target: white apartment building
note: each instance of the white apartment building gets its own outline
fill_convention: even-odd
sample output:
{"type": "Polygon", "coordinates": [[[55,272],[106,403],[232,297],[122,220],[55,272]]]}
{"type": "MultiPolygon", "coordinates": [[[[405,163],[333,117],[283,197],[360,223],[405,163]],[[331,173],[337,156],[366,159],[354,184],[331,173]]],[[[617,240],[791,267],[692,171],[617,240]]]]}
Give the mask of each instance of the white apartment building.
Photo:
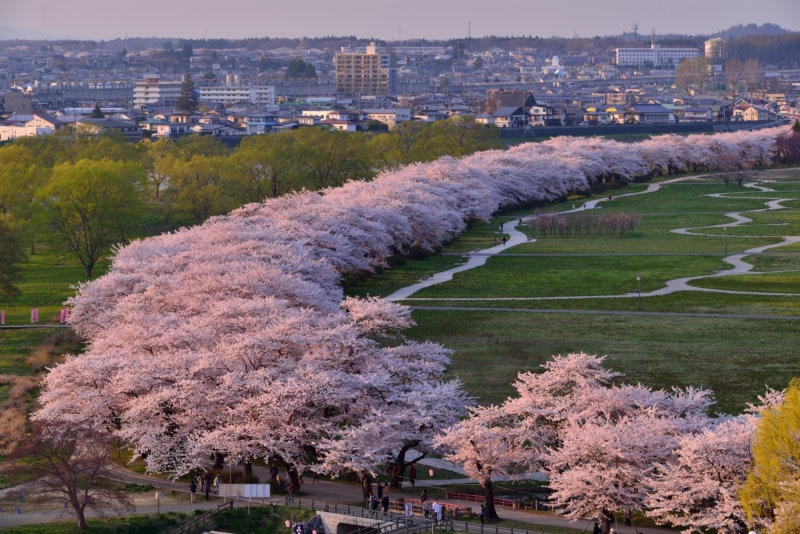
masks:
{"type": "Polygon", "coordinates": [[[174,106],[179,98],[182,84],[181,80],[161,80],[159,76],[154,74],[150,74],[145,76],[144,80],[135,82],[133,93],[133,107],[139,109],[145,106],[160,103],[169,106],[174,106]]]}
{"type": "Polygon", "coordinates": [[[699,50],[695,48],[663,48],[659,45],[654,44],[649,48],[616,48],[616,64],[622,66],[642,66],[646,65],[661,66],[677,66],[681,61],[699,56],[699,50]]]}
{"type": "Polygon", "coordinates": [[[241,104],[247,104],[255,106],[262,109],[275,104],[275,86],[217,86],[215,87],[200,87],[200,91],[199,100],[205,102],[220,102],[226,105],[241,104]]]}

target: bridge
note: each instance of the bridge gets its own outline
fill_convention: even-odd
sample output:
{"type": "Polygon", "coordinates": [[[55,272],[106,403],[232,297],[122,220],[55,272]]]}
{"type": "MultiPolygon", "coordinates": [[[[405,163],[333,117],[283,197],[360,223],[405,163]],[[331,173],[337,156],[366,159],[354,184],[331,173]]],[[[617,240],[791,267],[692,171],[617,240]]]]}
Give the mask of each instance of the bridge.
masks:
{"type": "Polygon", "coordinates": [[[411,520],[401,516],[383,516],[382,512],[376,511],[375,516],[350,514],[339,512],[332,512],[318,511],[317,515],[320,519],[324,527],[325,534],[385,534],[402,531],[411,532],[420,530],[425,528],[424,524],[416,524],[411,520]]]}

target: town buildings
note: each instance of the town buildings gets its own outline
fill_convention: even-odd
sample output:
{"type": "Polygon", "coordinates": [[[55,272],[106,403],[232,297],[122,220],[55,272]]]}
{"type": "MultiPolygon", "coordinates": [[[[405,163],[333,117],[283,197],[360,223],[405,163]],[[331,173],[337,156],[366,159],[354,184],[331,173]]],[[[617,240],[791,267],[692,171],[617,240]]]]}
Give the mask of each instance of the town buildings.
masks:
{"type": "MultiPolygon", "coordinates": [[[[76,53],[69,43],[36,47],[0,45],[0,116],[3,139],[51,133],[64,124],[76,124],[98,105],[106,119],[95,128],[120,130],[126,137],[176,137],[193,134],[228,137],[263,134],[291,128],[312,126],[349,131],[376,129],[376,120],[391,130],[404,121],[433,122],[457,115],[472,115],[477,122],[503,129],[632,124],[699,123],[725,121],[762,121],[797,114],[800,72],[771,70],[765,78],[771,86],[741,94],[724,91],[726,73],[716,70],[711,74],[714,92],[687,95],[674,87],[676,62],[699,55],[703,47],[675,49],[654,44],[647,48],[609,48],[591,53],[544,54],[531,48],[511,49],[448,45],[392,43],[315,48],[306,46],[261,50],[246,48],[197,48],[178,55],[175,50],[142,49],[114,52],[100,46],[76,53]],[[187,71],[192,76],[200,109],[189,115],[174,110],[181,93],[181,78],[187,71]],[[316,77],[289,80],[285,75],[287,62],[299,59],[314,66],[316,77]]],[[[711,39],[705,42],[705,52],[719,58],[724,41],[711,39]]]]}

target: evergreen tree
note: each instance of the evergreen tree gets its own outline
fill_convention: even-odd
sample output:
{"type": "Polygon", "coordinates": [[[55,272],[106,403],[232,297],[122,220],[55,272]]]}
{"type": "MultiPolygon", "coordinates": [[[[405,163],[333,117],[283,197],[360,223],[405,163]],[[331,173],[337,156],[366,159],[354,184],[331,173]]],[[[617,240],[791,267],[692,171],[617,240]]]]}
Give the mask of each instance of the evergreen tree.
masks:
{"type": "Polygon", "coordinates": [[[180,96],[176,102],[175,108],[180,111],[194,111],[198,109],[198,96],[196,92],[194,83],[189,72],[185,72],[181,86],[180,96]]]}
{"type": "Polygon", "coordinates": [[[96,104],[93,110],[89,116],[89,118],[96,119],[102,119],[104,116],[100,108],[99,104],[96,103],[96,104]]]}

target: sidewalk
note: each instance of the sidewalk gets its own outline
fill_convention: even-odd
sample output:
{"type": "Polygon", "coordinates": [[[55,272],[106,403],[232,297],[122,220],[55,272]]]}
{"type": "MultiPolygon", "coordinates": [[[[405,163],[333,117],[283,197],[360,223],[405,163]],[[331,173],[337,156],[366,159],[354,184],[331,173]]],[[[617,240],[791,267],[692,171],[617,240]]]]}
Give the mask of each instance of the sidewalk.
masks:
{"type": "MultiPolygon", "coordinates": [[[[195,503],[188,502],[188,484],[135,473],[116,465],[113,478],[122,481],[152,486],[166,495],[157,507],[152,492],[144,496],[145,503],[138,505],[134,515],[174,512],[190,514],[195,510],[216,508],[224,500],[213,495],[210,501],[205,501],[202,497],[195,503]],[[167,499],[166,494],[173,491],[178,495],[167,499]]],[[[360,486],[356,484],[324,480],[315,483],[307,479],[296,497],[296,505],[310,505],[313,500],[316,507],[325,503],[348,504],[359,507],[363,501],[360,486]]],[[[73,521],[72,517],[61,509],[35,510],[32,503],[24,502],[22,513],[17,514],[15,509],[4,508],[0,512],[0,530],[22,525],[43,524],[59,521],[73,521]]],[[[533,531],[536,525],[556,526],[591,532],[592,523],[588,521],[575,522],[544,512],[498,508],[498,515],[504,520],[530,524],[533,531]]],[[[402,490],[388,490],[391,499],[402,498],[418,498],[422,489],[426,489],[430,498],[444,495],[448,485],[475,483],[467,479],[428,479],[417,480],[413,490],[407,487],[402,490]]],[[[673,530],[655,528],[638,528],[618,526],[614,529],[620,534],[667,534],[673,530]]],[[[452,500],[440,498],[440,502],[469,508],[477,515],[480,504],[475,502],[452,500]]],[[[453,471],[454,467],[437,459],[425,459],[428,465],[453,471]]],[[[266,468],[256,468],[257,475],[263,480],[269,480],[266,468]]],[[[284,503],[285,495],[277,495],[270,500],[284,503]]],[[[237,507],[247,506],[247,500],[241,500],[237,507]]],[[[494,525],[487,525],[485,529],[494,531],[494,525]]],[[[262,500],[254,499],[253,506],[257,505],[262,500]]],[[[97,517],[91,513],[87,513],[87,517],[97,517]]]]}

